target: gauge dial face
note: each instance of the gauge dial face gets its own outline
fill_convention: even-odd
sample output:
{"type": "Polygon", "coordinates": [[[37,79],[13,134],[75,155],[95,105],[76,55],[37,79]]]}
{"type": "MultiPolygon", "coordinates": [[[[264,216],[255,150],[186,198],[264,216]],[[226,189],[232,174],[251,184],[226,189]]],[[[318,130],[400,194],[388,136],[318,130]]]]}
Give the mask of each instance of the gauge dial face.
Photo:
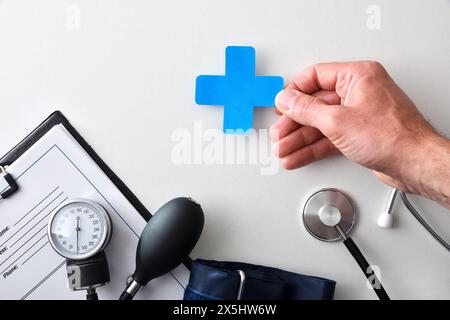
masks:
{"type": "Polygon", "coordinates": [[[111,229],[111,224],[109,216],[103,208],[97,203],[86,200],[73,200],[62,204],[55,212],[51,218],[49,226],[49,235],[50,241],[55,250],[62,256],[70,259],[79,260],[93,256],[103,250],[109,240],[111,229]]]}

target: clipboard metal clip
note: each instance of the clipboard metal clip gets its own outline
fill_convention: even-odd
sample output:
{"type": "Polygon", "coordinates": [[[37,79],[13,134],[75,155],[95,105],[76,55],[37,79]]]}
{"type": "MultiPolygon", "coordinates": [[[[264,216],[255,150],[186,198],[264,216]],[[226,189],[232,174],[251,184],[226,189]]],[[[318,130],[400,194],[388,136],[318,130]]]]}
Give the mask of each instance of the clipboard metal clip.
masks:
{"type": "Polygon", "coordinates": [[[14,178],[8,173],[6,171],[5,167],[4,167],[0,165],[0,176],[7,182],[8,186],[0,192],[0,201],[7,198],[11,195],[18,190],[18,186],[14,178]]]}

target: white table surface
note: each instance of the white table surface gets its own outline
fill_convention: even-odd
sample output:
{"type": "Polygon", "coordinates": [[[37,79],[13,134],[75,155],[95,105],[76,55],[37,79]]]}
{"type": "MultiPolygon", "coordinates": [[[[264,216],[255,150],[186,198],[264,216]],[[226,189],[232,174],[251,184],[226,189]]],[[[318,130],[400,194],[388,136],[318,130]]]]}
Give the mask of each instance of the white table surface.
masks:
{"type": "MultiPolygon", "coordinates": [[[[397,227],[383,231],[376,226],[377,215],[383,210],[389,190],[367,170],[338,157],[294,171],[280,170],[277,175],[262,176],[257,165],[175,165],[171,160],[171,134],[178,128],[192,130],[194,121],[201,120],[205,129],[222,128],[222,107],[197,107],[194,101],[195,77],[200,74],[224,74],[224,49],[228,45],[250,45],[256,48],[257,73],[261,75],[280,75],[289,80],[300,70],[316,62],[375,59],[383,63],[393,77],[410,96],[435,127],[445,134],[450,134],[450,57],[450,0],[350,1],[191,0],[113,1],[50,1],[0,0],[0,153],[5,153],[54,110],[60,109],[87,140],[152,212],[172,197],[190,195],[202,203],[206,214],[205,230],[192,256],[213,259],[243,261],[334,279],[337,283],[335,299],[372,299],[376,297],[367,287],[362,273],[342,244],[321,242],[311,237],[300,223],[299,209],[311,192],[323,187],[336,187],[346,192],[355,200],[360,217],[352,236],[370,262],[380,267],[384,286],[393,299],[450,299],[450,256],[414,219],[400,204],[396,206],[397,227]],[[368,6],[377,4],[381,11],[381,29],[372,30],[366,26],[368,6]]],[[[450,240],[450,212],[422,198],[413,197],[415,204],[434,225],[450,240]]],[[[259,109],[255,114],[255,127],[265,129],[277,118],[270,109],[259,109]]]]}

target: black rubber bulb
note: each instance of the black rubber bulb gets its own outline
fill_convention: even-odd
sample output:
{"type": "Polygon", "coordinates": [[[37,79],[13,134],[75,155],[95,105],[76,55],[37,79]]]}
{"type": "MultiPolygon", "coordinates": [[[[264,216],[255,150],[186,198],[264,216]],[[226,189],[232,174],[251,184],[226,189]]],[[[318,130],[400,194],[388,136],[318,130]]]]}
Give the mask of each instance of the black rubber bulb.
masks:
{"type": "Polygon", "coordinates": [[[154,214],[145,227],[140,237],[136,253],[136,268],[131,281],[120,297],[121,300],[128,300],[132,299],[139,289],[150,281],[169,272],[175,268],[185,259],[186,259],[196,244],[201,234],[204,223],[204,214],[201,206],[190,198],[175,198],[164,205],[154,214]]]}

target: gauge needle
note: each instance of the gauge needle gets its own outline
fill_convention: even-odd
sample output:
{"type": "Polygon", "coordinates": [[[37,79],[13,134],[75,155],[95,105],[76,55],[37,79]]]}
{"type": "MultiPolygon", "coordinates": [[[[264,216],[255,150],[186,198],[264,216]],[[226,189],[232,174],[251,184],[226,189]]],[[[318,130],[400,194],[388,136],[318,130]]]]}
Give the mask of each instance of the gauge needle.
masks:
{"type": "Polygon", "coordinates": [[[77,254],[79,251],[79,233],[80,229],[79,225],[80,221],[80,217],[78,215],[77,217],[77,225],[76,229],[77,235],[77,254]]]}

